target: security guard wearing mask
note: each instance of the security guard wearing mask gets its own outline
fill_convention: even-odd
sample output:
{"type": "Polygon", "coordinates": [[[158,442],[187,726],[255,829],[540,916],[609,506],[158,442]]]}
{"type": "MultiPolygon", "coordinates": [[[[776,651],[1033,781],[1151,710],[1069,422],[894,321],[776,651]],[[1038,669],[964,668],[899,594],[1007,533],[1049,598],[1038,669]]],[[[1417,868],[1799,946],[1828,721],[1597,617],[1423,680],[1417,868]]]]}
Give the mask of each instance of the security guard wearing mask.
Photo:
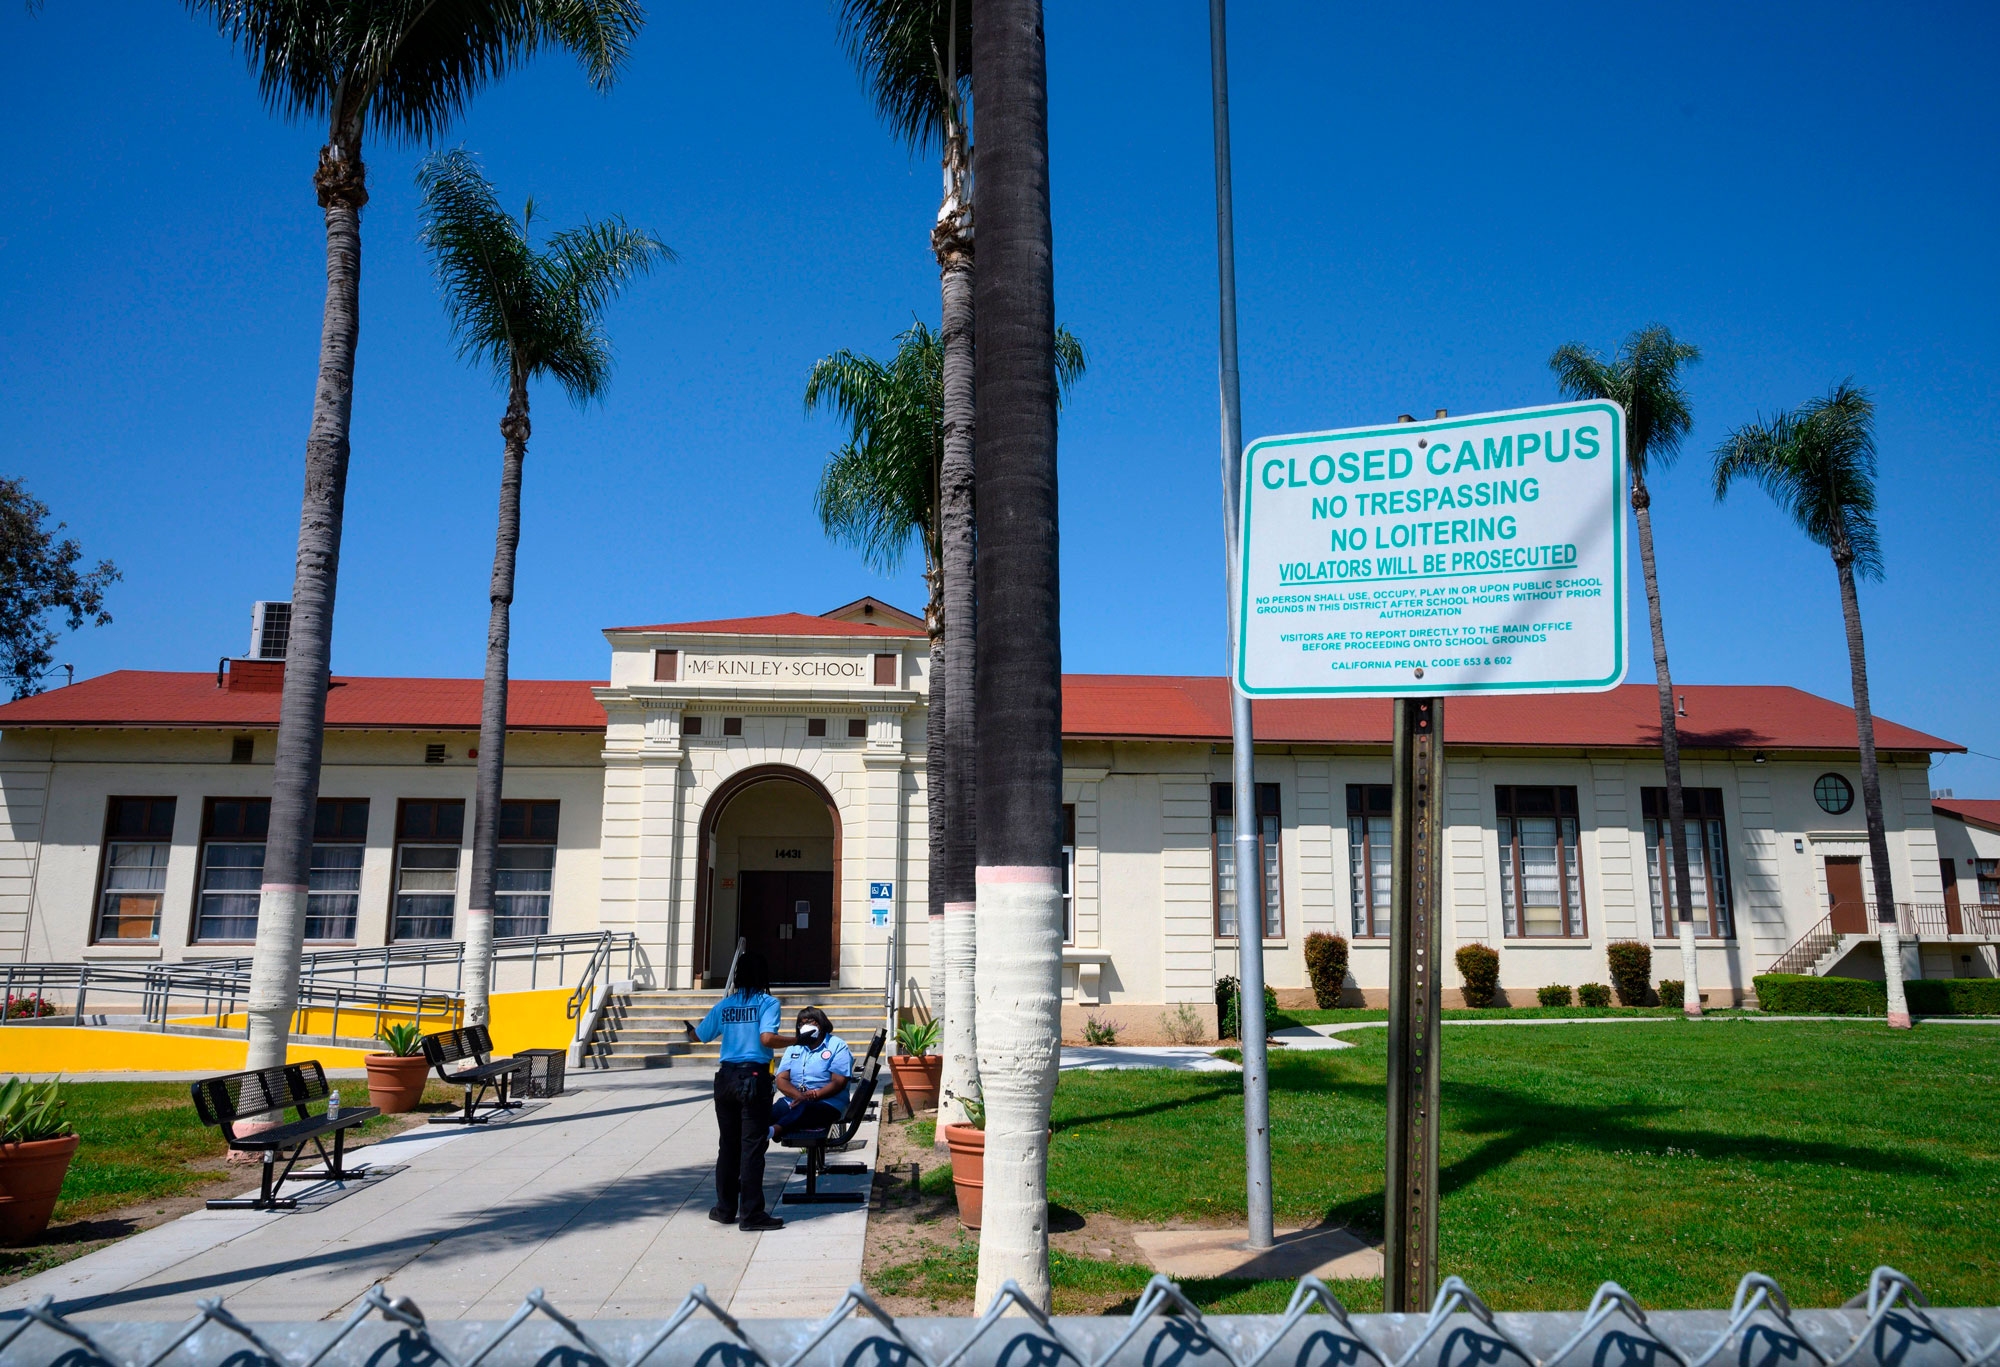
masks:
{"type": "Polygon", "coordinates": [[[801,1009],[796,1020],[798,1044],[787,1050],[776,1066],[774,1084],[781,1096],[772,1105],[772,1137],[780,1139],[795,1130],[827,1129],[840,1122],[843,1098],[854,1070],[850,1045],[833,1033],[828,1016],[817,1006],[801,1009]]]}
{"type": "Polygon", "coordinates": [[[737,961],[734,990],[713,1007],[699,1025],[683,1021],[689,1039],[705,1042],[721,1038],[720,1065],[715,1075],[713,1095],[719,1134],[716,1173],[717,1204],[709,1211],[710,1220],[751,1232],[777,1230],[785,1223],[766,1212],[763,1179],[771,1125],[773,1081],[769,1066],[775,1049],[796,1045],[796,1037],[777,1032],[783,1014],[780,1002],[768,993],[768,966],[762,955],[747,950],[737,961]]]}

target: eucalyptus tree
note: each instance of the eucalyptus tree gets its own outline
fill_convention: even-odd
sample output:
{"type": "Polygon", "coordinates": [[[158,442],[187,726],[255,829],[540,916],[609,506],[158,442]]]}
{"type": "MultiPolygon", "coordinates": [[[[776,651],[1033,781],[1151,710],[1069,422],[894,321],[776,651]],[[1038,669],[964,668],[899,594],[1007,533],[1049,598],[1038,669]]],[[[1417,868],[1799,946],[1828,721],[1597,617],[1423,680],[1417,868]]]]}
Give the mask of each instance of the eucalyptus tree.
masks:
{"type": "Polygon", "coordinates": [[[611,349],[602,324],[603,311],[627,284],[673,256],[656,238],[613,217],[553,233],[540,247],[532,240],[536,209],[530,199],[518,220],[503,209],[473,156],[459,148],[427,157],[417,175],[422,201],[421,239],[430,256],[461,358],[491,372],[506,390],[506,405],[498,428],[504,440],[495,554],[489,589],[489,614],[473,823],[473,856],[465,928],[465,1007],[468,1021],[483,1024],[488,1016],[497,893],[508,891],[498,884],[534,878],[536,871],[499,869],[499,829],[505,758],[511,608],[520,535],[523,470],[530,432],[530,381],[552,378],[579,408],[603,396],[611,374],[611,349]]]}
{"type": "Polygon", "coordinates": [[[1872,398],[1849,379],[1793,410],[1739,427],[1714,453],[1714,486],[1719,501],[1739,479],[1759,484],[1810,540],[1828,549],[1836,571],[1842,605],[1859,744],[1863,798],[1879,936],[1885,971],[1888,1021],[1892,1027],[1909,1028],[1892,873],[1887,843],[1856,578],[1882,579],[1884,564],[1875,520],[1877,459],[1872,398]]]}
{"type": "MultiPolygon", "coordinates": [[[[946,349],[940,335],[919,321],[898,337],[896,351],[887,362],[844,350],[818,361],[809,374],[805,397],[807,413],[829,406],[849,422],[849,440],[828,457],[815,496],[815,510],[826,534],[859,550],[870,568],[885,575],[897,571],[912,539],[922,544],[928,594],[925,616],[934,650],[954,619],[946,601],[948,576],[942,571],[947,534],[941,489],[948,459],[944,405],[946,349]]],[[[941,992],[934,971],[942,966],[933,940],[933,1011],[944,1001],[944,1066],[940,1098],[939,1144],[944,1125],[963,1118],[965,1100],[979,1093],[973,999],[974,958],[969,909],[959,905],[955,922],[962,932],[948,940],[949,972],[941,992]]],[[[1059,398],[1084,371],[1088,362],[1083,346],[1065,329],[1056,329],[1056,366],[1059,398]]],[[[930,813],[933,841],[945,805],[937,796],[937,772],[932,771],[930,813]]],[[[938,726],[938,681],[933,674],[931,728],[938,726]]],[[[931,844],[935,898],[937,844],[931,844]]]]}
{"type": "Polygon", "coordinates": [[[312,180],[326,232],[326,289],[317,380],[307,443],[289,646],[274,759],[272,799],[248,1008],[248,1068],[282,1064],[297,995],[322,749],[332,626],[344,505],[355,353],[359,326],[360,216],[368,197],[362,151],[367,130],[408,145],[430,141],[445,129],[480,89],[545,48],[567,49],[578,58],[588,79],[601,90],[611,85],[644,18],[637,0],[186,0],[190,13],[210,18],[246,58],[267,105],[288,117],[324,122],[327,133],[312,180]]]}
{"type": "MultiPolygon", "coordinates": [[[[1700,360],[1696,346],[1677,340],[1666,326],[1654,324],[1631,333],[1609,360],[1574,342],[1560,347],[1548,362],[1567,398],[1614,400],[1625,410],[1629,498],[1636,519],[1657,683],[1667,802],[1666,825],[1671,868],[1663,873],[1663,888],[1670,887],[1677,921],[1684,982],[1684,1012],[1691,1017],[1701,1015],[1687,829],[1678,732],[1655,555],[1648,472],[1671,465],[1692,425],[1691,405],[1681,379],[1681,369],[1700,360]]],[[[1709,888],[1712,920],[1715,889],[1709,888]]]]}
{"type": "Polygon", "coordinates": [[[942,1144],[945,1124],[963,1118],[962,1100],[976,1085],[971,1009],[974,825],[974,570],[973,204],[969,186],[970,146],[971,0],[842,0],[838,17],[843,43],[863,75],[879,113],[913,154],[942,154],[942,197],[930,235],[941,287],[939,416],[944,450],[938,463],[933,612],[927,614],[932,658],[927,739],[929,892],[932,1011],[944,1016],[944,1064],[937,1135],[942,1144]]]}
{"type": "Polygon", "coordinates": [[[973,0],[974,98],[981,125],[974,167],[980,218],[980,265],[975,279],[977,594],[977,1055],[985,1105],[985,1193],[976,1299],[986,1305],[1009,1278],[1045,1309],[1050,1299],[1046,1173],[1048,1126],[1060,1044],[1060,960],[1063,935],[1061,679],[1056,445],[1057,397],[1045,53],[1041,0],[973,0]]]}

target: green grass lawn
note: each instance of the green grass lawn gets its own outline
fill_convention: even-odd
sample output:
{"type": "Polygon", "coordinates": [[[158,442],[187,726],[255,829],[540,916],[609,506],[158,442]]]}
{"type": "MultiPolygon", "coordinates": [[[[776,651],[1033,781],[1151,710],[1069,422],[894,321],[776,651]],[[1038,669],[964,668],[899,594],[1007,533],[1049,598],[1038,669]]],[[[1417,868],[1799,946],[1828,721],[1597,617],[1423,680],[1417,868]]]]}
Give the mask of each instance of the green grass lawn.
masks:
{"type": "MultiPolygon", "coordinates": [[[[1446,1008],[1440,1012],[1444,1020],[1577,1019],[1620,1017],[1676,1018],[1683,1014],[1678,1007],[1614,1007],[1592,1008],[1577,1006],[1548,1008],[1537,1006],[1477,1008],[1446,1008]]],[[[1386,1021],[1388,1012],[1381,1008],[1348,1008],[1326,1009],[1291,1008],[1278,1010],[1267,1017],[1267,1028],[1272,1030],[1295,1026],[1386,1021]]],[[[1737,1009],[1710,1008],[1707,1015],[1736,1015],[1749,1014],[1737,1009]]]]}
{"type": "MultiPolygon", "coordinates": [[[[1942,1305],[2000,1303],[2000,1030],[1945,1025],[1894,1035],[1878,1023],[1739,1023],[1614,1029],[1591,1026],[1451,1031],[1445,1036],[1441,1224],[1442,1262],[1503,1309],[1579,1308],[1603,1279],[1618,1280],[1649,1307],[1725,1306],[1742,1272],[1773,1274],[1800,1305],[1835,1305],[1864,1288],[1870,1269],[1883,1262],[1901,1268],[1942,1305]]],[[[1056,1093],[1048,1180],[1053,1205],[1145,1222],[1242,1219],[1242,1108],[1238,1074],[1137,1072],[1067,1073],[1056,1093]]],[[[1272,1058],[1274,1196],[1280,1224],[1335,1222],[1378,1235],[1382,1220],[1385,1036],[1367,1030],[1352,1049],[1272,1058]]],[[[1233,1309],[1276,1308],[1282,1287],[1237,1284],[1207,1287],[1209,1303],[1233,1309]]],[[[948,1287],[954,1254],[945,1251],[910,1273],[948,1287]]],[[[1139,1277],[1143,1269],[1059,1268],[1058,1279],[1139,1277]]],[[[1379,1308],[1379,1286],[1349,1283],[1338,1290],[1356,1308],[1379,1308]]]]}
{"type": "MultiPolygon", "coordinates": [[[[211,1183],[236,1178],[249,1182],[258,1176],[254,1167],[222,1168],[224,1148],[219,1131],[199,1124],[185,1083],[123,1082],[64,1082],[64,1116],[82,1137],[66,1177],[47,1236],[41,1244],[0,1250],[0,1277],[23,1275],[51,1267],[131,1230],[118,1223],[92,1219],[106,1212],[185,1195],[211,1183]]],[[[397,1117],[377,1117],[348,1132],[349,1140],[374,1138],[399,1126],[397,1117]]],[[[459,1092],[434,1084],[426,1088],[424,1110],[450,1106],[459,1092]]],[[[367,1085],[358,1078],[341,1082],[344,1097],[365,1105],[367,1085]]]]}

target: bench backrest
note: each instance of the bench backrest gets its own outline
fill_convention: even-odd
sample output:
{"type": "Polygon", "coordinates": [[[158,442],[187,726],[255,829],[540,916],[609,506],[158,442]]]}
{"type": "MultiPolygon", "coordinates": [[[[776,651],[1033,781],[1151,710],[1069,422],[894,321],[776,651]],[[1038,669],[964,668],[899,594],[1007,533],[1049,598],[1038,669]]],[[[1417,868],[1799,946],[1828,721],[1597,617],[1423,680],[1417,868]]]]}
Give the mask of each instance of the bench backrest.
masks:
{"type": "Polygon", "coordinates": [[[422,1043],[424,1054],[431,1065],[441,1071],[445,1065],[472,1060],[483,1066],[492,1050],[489,1028],[484,1023],[441,1032],[424,1037],[422,1043]]]}
{"type": "Polygon", "coordinates": [[[886,1031],[878,1029],[875,1033],[869,1050],[850,1089],[846,1105],[838,1127],[828,1135],[830,1142],[837,1145],[847,1143],[858,1130],[866,1115],[866,1109],[875,1092],[882,1064],[881,1053],[886,1037],[886,1031]]]}
{"type": "Polygon", "coordinates": [[[306,1118],[308,1104],[330,1095],[322,1065],[316,1059],[299,1063],[236,1073],[200,1080],[190,1086],[197,1114],[204,1125],[227,1128],[242,1119],[294,1107],[300,1120],[306,1118]]]}

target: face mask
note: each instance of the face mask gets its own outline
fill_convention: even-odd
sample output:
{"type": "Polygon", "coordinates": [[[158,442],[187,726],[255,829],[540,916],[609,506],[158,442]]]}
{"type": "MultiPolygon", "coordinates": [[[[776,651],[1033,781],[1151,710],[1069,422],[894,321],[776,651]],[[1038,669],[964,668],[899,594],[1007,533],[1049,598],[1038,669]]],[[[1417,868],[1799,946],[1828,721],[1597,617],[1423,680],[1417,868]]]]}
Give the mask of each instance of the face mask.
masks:
{"type": "Polygon", "coordinates": [[[820,1032],[816,1026],[805,1026],[800,1029],[799,1034],[801,1043],[808,1048],[816,1048],[821,1038],[820,1032]]]}

